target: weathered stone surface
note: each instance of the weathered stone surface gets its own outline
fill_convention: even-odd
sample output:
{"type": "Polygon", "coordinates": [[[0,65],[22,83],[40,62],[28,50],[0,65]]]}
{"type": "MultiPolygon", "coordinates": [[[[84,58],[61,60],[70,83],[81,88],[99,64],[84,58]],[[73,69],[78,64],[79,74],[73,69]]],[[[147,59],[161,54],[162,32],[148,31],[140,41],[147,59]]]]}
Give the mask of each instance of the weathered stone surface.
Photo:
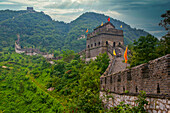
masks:
{"type": "Polygon", "coordinates": [[[155,110],[153,110],[153,113],[157,113],[157,111],[155,110]]]}
{"type": "MultiPolygon", "coordinates": [[[[167,99],[163,99],[151,98],[147,97],[147,99],[145,99],[149,101],[149,105],[146,105],[145,107],[147,111],[147,112],[152,113],[160,113],[167,112],[165,113],[169,112],[167,111],[170,110],[170,105],[168,103],[169,100],[167,99]],[[167,103],[162,103],[165,102],[167,103]]],[[[103,104],[104,102],[108,107],[108,108],[116,106],[120,104],[120,102],[124,101],[126,105],[127,104],[130,104],[128,105],[135,106],[133,105],[138,106],[135,104],[135,100],[137,99],[137,97],[135,98],[135,96],[125,95],[121,95],[113,93],[111,94],[114,98],[113,101],[110,97],[108,102],[107,99],[101,99],[103,100],[103,104]]],[[[100,95],[105,95],[107,94],[103,92],[100,92],[100,95]]],[[[105,96],[101,96],[103,97],[105,96]]]]}
{"type": "Polygon", "coordinates": [[[165,105],[161,103],[158,105],[160,105],[160,109],[163,110],[165,110],[165,105]]]}
{"type": "Polygon", "coordinates": [[[161,110],[159,110],[158,113],[161,113],[161,110]]]}
{"type": "Polygon", "coordinates": [[[136,106],[135,101],[140,90],[144,90],[145,91],[147,95],[147,99],[146,99],[149,103],[150,104],[145,107],[149,113],[154,113],[152,112],[159,113],[170,113],[170,89],[169,85],[170,81],[170,77],[168,74],[169,67],[168,66],[170,63],[170,54],[167,55],[154,60],[153,60],[146,64],[142,64],[138,66],[134,67],[130,69],[127,69],[123,71],[112,74],[111,73],[112,79],[112,85],[110,82],[110,75],[108,76],[107,74],[101,77],[102,84],[99,86],[102,88],[101,92],[105,92],[106,88],[111,89],[111,93],[114,97],[114,103],[112,103],[114,106],[119,104],[122,100],[123,101],[127,104],[134,105],[136,106]],[[129,93],[124,94],[125,90],[128,90],[129,93]],[[105,80],[107,80],[106,82],[105,84],[105,80]]]}
{"type": "MultiPolygon", "coordinates": [[[[168,59],[170,58],[170,54],[167,55],[151,61],[147,64],[142,64],[138,66],[134,67],[130,69],[125,69],[127,70],[122,71],[112,74],[112,84],[110,81],[110,76],[105,75],[104,78],[102,75],[101,82],[102,80],[101,88],[105,89],[106,91],[106,87],[108,89],[114,89],[110,91],[113,92],[120,93],[124,93],[127,89],[129,93],[139,93],[140,90],[144,90],[147,94],[161,95],[165,95],[170,96],[170,88],[168,84],[170,83],[170,76],[168,76],[168,66],[167,66],[169,62],[168,59]],[[106,83],[105,80],[105,79],[107,79],[106,83]],[[131,79],[128,78],[130,77],[131,79]]],[[[166,103],[165,99],[164,101],[163,99],[163,103],[166,103]]],[[[115,65],[114,67],[120,67],[115,65]]],[[[111,68],[111,67],[112,66],[108,67],[111,68]]],[[[115,69],[117,68],[113,68],[115,69]]],[[[109,68],[108,70],[110,70],[109,68]]]]}

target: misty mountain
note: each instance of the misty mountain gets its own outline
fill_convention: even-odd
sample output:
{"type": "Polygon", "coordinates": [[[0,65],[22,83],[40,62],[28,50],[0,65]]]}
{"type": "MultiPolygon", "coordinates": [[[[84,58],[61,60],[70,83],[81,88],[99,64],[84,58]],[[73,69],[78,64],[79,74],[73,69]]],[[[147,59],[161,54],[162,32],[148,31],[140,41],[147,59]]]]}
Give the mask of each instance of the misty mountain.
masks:
{"type": "MultiPolygon", "coordinates": [[[[31,47],[38,48],[42,51],[59,50],[64,50],[69,49],[73,50],[77,52],[82,50],[85,49],[86,43],[86,38],[78,40],[77,39],[83,36],[87,36],[86,30],[88,29],[90,34],[93,30],[93,29],[100,25],[101,25],[102,21],[103,23],[107,22],[107,20],[108,16],[101,14],[90,12],[85,13],[80,16],[76,19],[69,23],[66,23],[58,21],[54,21],[51,17],[47,15],[42,12],[31,12],[24,10],[19,11],[5,10],[1,10],[0,13],[0,50],[10,47],[10,48],[14,48],[14,44],[17,39],[17,34],[21,35],[20,36],[20,43],[23,48],[26,47],[31,47]]],[[[127,24],[118,20],[111,18],[111,23],[118,29],[122,29],[124,32],[124,40],[125,44],[127,44],[132,43],[134,39],[138,39],[141,36],[146,36],[148,33],[143,30],[132,28],[127,24]],[[122,24],[123,28],[119,28],[122,24]]]]}

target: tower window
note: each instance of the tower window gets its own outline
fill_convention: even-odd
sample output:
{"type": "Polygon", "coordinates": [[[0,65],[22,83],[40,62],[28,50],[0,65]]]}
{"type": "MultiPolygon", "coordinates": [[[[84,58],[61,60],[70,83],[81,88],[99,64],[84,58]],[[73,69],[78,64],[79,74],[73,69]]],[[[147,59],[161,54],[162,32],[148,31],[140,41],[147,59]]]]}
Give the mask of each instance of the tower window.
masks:
{"type": "Polygon", "coordinates": [[[136,92],[138,92],[138,89],[136,85],[136,92]]]}
{"type": "Polygon", "coordinates": [[[157,93],[161,93],[160,92],[159,82],[157,85],[157,93]]]}
{"type": "Polygon", "coordinates": [[[106,41],[106,45],[108,45],[108,41],[106,41]]]}
{"type": "Polygon", "coordinates": [[[89,44],[88,47],[89,48],[90,48],[89,44]]]}
{"type": "Polygon", "coordinates": [[[107,84],[107,78],[105,76],[105,84],[107,84]]]}
{"type": "Polygon", "coordinates": [[[125,87],[123,85],[123,92],[125,92],[125,87]]]}
{"type": "Polygon", "coordinates": [[[120,45],[121,45],[120,41],[119,44],[120,45]]]}
{"type": "Polygon", "coordinates": [[[113,42],[113,47],[115,47],[115,42],[113,42]]]}
{"type": "Polygon", "coordinates": [[[96,42],[95,45],[96,47],[96,42]]]}
{"type": "Polygon", "coordinates": [[[93,47],[93,44],[91,44],[91,47],[93,47]]]}
{"type": "Polygon", "coordinates": [[[98,42],[99,47],[100,46],[100,42],[98,42]]]}

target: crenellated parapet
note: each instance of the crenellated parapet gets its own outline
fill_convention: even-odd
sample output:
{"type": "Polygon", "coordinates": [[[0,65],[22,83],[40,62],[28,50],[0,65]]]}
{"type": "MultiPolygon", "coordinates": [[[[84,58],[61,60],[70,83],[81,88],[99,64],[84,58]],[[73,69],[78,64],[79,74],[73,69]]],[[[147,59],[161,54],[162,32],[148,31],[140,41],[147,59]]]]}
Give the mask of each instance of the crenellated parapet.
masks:
{"type": "Polygon", "coordinates": [[[107,108],[118,106],[122,101],[126,104],[128,104],[132,106],[138,106],[136,102],[138,98],[139,92],[142,90],[146,92],[146,100],[148,101],[148,105],[143,106],[148,113],[169,113],[170,109],[170,58],[170,54],[167,55],[162,57],[161,57],[144,64],[139,65],[130,69],[125,69],[125,70],[114,73],[109,73],[109,70],[113,67],[111,66],[114,60],[110,63],[104,74],[100,77],[100,97],[106,109],[107,108]]]}
{"type": "Polygon", "coordinates": [[[123,36],[123,30],[113,29],[115,28],[110,28],[108,29],[101,29],[100,31],[100,29],[96,31],[94,31],[91,33],[87,35],[87,40],[89,40],[94,37],[97,37],[99,35],[103,35],[101,34],[106,35],[119,36],[123,36]]]}
{"type": "Polygon", "coordinates": [[[110,59],[112,59],[113,54],[113,50],[114,48],[119,46],[121,48],[122,46],[120,45],[124,45],[123,32],[123,30],[119,30],[115,28],[115,26],[110,22],[106,22],[108,23],[104,23],[101,27],[101,25],[95,28],[93,32],[87,35],[86,46],[86,59],[92,59],[99,55],[100,53],[104,53],[106,52],[109,56],[110,59]]]}
{"type": "MultiPolygon", "coordinates": [[[[128,91],[130,93],[137,94],[142,90],[146,92],[147,94],[162,95],[169,95],[170,97],[170,71],[169,73],[170,65],[170,54],[167,55],[162,57],[161,57],[144,64],[142,64],[138,66],[115,73],[111,74],[108,73],[110,67],[108,67],[108,68],[105,73],[101,76],[100,80],[101,82],[100,89],[105,92],[109,90],[110,92],[117,93],[123,93],[126,91],[128,91]]],[[[110,64],[109,66],[112,64],[110,62],[110,64]]]]}

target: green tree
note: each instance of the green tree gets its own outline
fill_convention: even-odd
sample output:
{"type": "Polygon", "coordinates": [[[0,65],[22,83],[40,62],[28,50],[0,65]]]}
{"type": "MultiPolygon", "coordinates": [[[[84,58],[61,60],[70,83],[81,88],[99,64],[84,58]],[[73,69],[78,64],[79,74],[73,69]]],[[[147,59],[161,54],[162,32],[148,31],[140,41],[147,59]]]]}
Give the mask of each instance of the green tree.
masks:
{"type": "Polygon", "coordinates": [[[130,61],[131,68],[132,67],[143,63],[145,63],[158,57],[159,55],[156,51],[157,47],[159,43],[159,40],[153,36],[149,34],[145,37],[146,36],[142,36],[136,41],[135,39],[134,41],[133,45],[134,44],[132,51],[132,55],[130,61]]]}
{"type": "Polygon", "coordinates": [[[165,30],[168,30],[168,33],[164,36],[161,38],[160,43],[158,50],[157,50],[161,57],[162,56],[168,54],[170,54],[170,48],[169,50],[170,46],[170,11],[169,9],[166,13],[161,15],[162,19],[163,18],[165,19],[160,21],[162,22],[159,23],[159,25],[165,28],[165,30]]]}

